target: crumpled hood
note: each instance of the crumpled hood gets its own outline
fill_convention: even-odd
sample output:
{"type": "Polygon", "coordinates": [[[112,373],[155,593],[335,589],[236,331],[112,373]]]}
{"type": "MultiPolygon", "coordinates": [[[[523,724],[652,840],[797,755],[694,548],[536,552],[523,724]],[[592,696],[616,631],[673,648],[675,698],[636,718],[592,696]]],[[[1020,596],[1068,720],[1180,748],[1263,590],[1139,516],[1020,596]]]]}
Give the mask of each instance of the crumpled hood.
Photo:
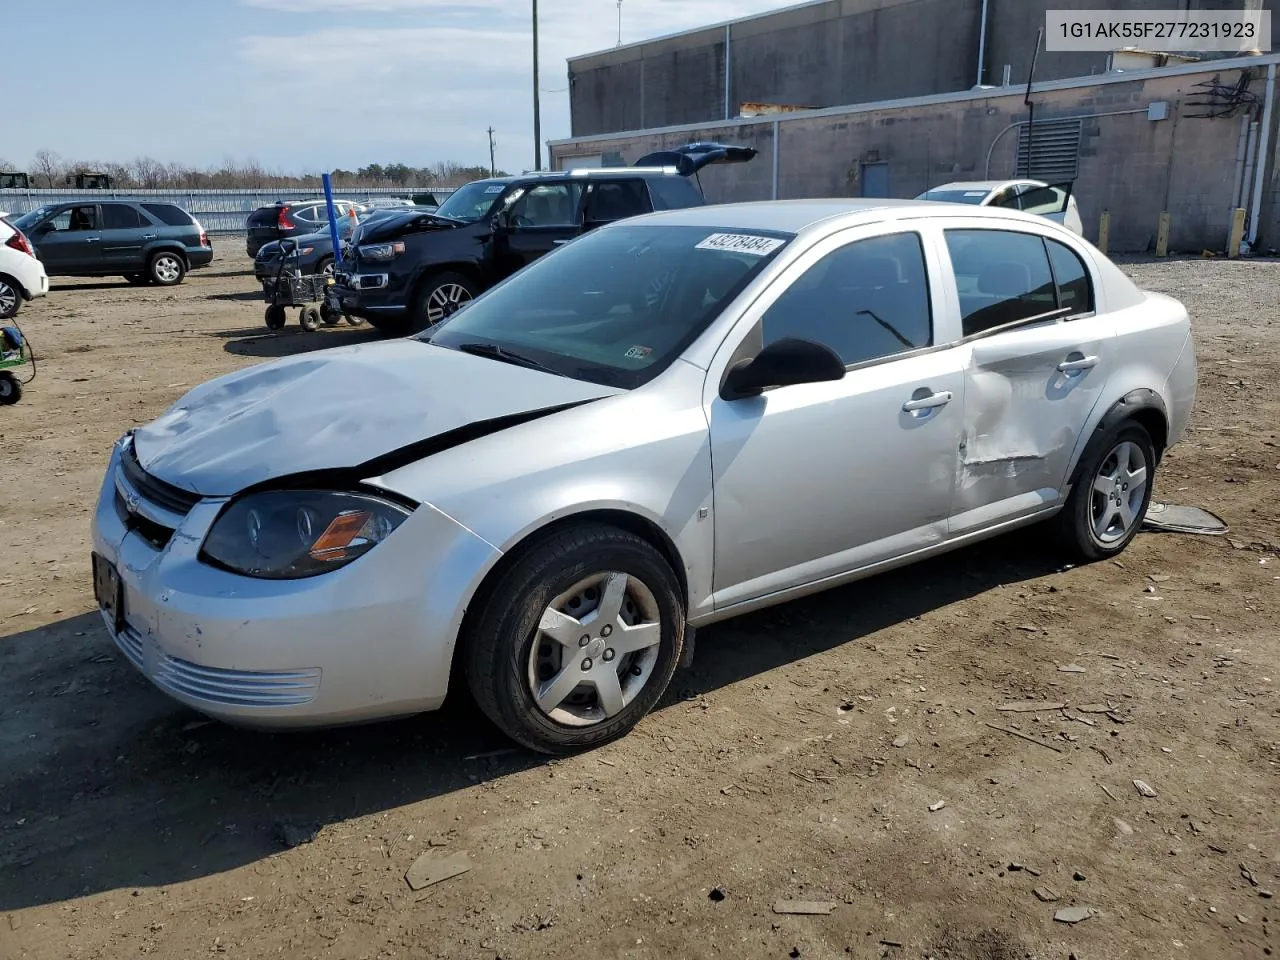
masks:
{"type": "Polygon", "coordinates": [[[134,450],[144,470],[181,489],[207,496],[229,496],[249,486],[280,477],[317,470],[351,468],[405,447],[474,423],[614,395],[619,390],[465,354],[413,340],[400,340],[319,351],[257,366],[212,380],[190,391],[158,419],[134,432],[134,450]]]}

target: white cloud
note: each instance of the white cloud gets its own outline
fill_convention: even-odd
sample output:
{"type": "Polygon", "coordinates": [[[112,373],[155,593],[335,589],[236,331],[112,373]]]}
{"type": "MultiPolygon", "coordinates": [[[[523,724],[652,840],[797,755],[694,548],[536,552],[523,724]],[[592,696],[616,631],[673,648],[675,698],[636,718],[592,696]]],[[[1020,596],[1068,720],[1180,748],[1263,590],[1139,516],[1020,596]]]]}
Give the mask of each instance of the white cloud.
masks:
{"type": "MultiPolygon", "coordinates": [[[[241,0],[242,5],[290,13],[331,14],[325,27],[299,30],[288,35],[256,35],[243,38],[238,49],[254,92],[246,120],[297,146],[314,140],[317,153],[352,157],[344,163],[397,161],[419,164],[441,159],[488,162],[487,126],[497,128],[499,165],[518,170],[533,164],[530,0],[496,0],[468,5],[440,0],[241,0]]],[[[615,0],[540,0],[540,68],[543,93],[542,134],[544,140],[569,135],[566,58],[613,47],[618,39],[615,0]]],[[[623,0],[624,42],[632,42],[787,5],[777,0],[710,0],[696,5],[674,0],[623,0]]]]}

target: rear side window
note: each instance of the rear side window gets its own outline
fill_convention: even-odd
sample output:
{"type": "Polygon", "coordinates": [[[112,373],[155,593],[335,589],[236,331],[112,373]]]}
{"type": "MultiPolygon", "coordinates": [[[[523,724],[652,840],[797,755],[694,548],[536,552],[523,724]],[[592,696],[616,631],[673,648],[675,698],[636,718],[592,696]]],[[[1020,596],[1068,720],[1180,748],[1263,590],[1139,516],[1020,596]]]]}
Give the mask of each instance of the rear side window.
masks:
{"type": "Polygon", "coordinates": [[[1065,245],[1053,240],[1046,240],[1050,261],[1059,295],[1059,306],[1075,315],[1089,313],[1094,310],[1093,292],[1088,272],[1078,255],[1065,245]]]}
{"type": "Polygon", "coordinates": [[[659,210],[681,209],[705,205],[705,200],[697,187],[684,177],[674,176],[653,177],[647,181],[653,200],[654,209],[659,210]]]}
{"type": "Polygon", "coordinates": [[[595,183],[590,186],[584,213],[584,220],[599,223],[610,222],[651,212],[652,208],[642,180],[632,180],[630,181],[595,183]]]}
{"type": "Polygon", "coordinates": [[[135,208],[127,204],[113,203],[102,203],[101,207],[103,220],[103,229],[134,229],[150,225],[135,208]]]}
{"type": "Polygon", "coordinates": [[[963,335],[967,337],[989,330],[1053,313],[1059,309],[1057,292],[1045,242],[1035,234],[986,229],[968,230],[945,230],[947,244],[956,278],[962,315],[963,335]]]}
{"type": "Polygon", "coordinates": [[[320,218],[317,207],[316,206],[304,207],[294,208],[290,210],[290,216],[292,219],[306,221],[310,223],[318,222],[320,218]]]}
{"type": "Polygon", "coordinates": [[[143,203],[143,207],[146,211],[166,225],[175,226],[190,226],[194,222],[190,214],[173,204],[151,203],[143,203]]]}

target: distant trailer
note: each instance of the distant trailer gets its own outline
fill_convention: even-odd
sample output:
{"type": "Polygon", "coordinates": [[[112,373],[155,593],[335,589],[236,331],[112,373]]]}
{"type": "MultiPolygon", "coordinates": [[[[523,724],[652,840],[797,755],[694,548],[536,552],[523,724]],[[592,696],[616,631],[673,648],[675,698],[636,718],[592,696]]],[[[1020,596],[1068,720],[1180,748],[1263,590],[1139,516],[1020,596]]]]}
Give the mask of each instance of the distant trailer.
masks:
{"type": "Polygon", "coordinates": [[[0,171],[0,189],[29,189],[30,185],[28,174],[20,172],[4,172],[0,171]]]}

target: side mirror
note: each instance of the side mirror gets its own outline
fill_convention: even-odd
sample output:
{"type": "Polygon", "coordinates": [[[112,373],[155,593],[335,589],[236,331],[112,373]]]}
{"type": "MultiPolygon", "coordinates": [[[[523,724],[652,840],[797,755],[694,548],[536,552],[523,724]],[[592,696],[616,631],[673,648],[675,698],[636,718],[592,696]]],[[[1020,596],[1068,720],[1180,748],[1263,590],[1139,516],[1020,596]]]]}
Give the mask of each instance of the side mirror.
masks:
{"type": "Polygon", "coordinates": [[[721,398],[727,400],[736,400],[760,395],[767,388],[844,379],[846,373],[845,364],[837,354],[828,347],[812,341],[795,338],[784,338],[765,347],[754,359],[741,361],[731,368],[721,389],[721,398]]]}

